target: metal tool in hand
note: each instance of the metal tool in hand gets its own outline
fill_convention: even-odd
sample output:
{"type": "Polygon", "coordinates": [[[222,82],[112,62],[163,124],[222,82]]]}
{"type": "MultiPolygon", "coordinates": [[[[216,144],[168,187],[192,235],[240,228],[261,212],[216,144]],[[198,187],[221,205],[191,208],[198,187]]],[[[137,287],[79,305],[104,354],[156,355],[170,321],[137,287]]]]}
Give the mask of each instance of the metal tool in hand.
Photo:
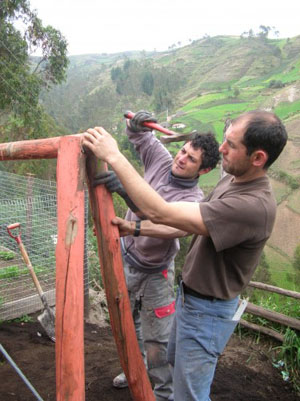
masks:
{"type": "MultiPolygon", "coordinates": [[[[193,135],[193,133],[181,134],[183,133],[177,133],[164,127],[157,123],[151,122],[144,122],[143,125],[154,130],[156,130],[167,135],[168,136],[162,136],[159,140],[163,143],[168,143],[178,141],[187,141],[192,139],[193,135]]],[[[128,119],[132,119],[134,116],[136,114],[130,111],[126,111],[123,116],[128,119]]]]}
{"type": "Polygon", "coordinates": [[[24,261],[28,268],[32,278],[41,300],[43,304],[44,308],[43,312],[37,318],[48,336],[55,343],[55,312],[49,306],[44,293],[39,282],[31,263],[28,255],[24,245],[21,239],[21,227],[20,223],[15,223],[8,226],[7,227],[8,234],[16,241],[19,247],[22,256],[24,261]],[[18,229],[17,235],[13,235],[12,230],[15,230],[18,229]]]}

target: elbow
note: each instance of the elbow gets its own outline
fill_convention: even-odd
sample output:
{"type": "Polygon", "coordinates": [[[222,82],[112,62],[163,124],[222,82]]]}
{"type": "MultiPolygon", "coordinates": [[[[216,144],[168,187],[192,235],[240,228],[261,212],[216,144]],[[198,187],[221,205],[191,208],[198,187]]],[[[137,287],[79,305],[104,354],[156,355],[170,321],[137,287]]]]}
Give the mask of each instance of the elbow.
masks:
{"type": "Polygon", "coordinates": [[[148,210],[147,216],[153,223],[158,224],[166,224],[167,218],[167,202],[163,202],[165,203],[161,205],[158,207],[154,207],[150,210],[148,210]]]}
{"type": "Polygon", "coordinates": [[[156,224],[160,224],[162,223],[162,219],[161,215],[155,212],[151,212],[147,215],[149,219],[150,221],[151,219],[151,222],[156,224]]]}

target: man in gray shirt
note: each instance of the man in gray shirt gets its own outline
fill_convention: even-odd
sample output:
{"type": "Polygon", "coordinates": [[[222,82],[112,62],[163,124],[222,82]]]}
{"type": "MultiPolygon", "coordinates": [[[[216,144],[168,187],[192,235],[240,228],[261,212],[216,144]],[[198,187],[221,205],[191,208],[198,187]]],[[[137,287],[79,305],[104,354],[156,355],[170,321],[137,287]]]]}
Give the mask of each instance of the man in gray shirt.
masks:
{"type": "MultiPolygon", "coordinates": [[[[160,238],[154,238],[149,235],[153,224],[138,212],[115,176],[109,172],[94,179],[96,185],[106,183],[107,190],[119,192],[127,202],[130,208],[127,212],[125,219],[133,229],[131,235],[124,237],[121,242],[125,276],[139,345],[147,366],[149,375],[154,385],[154,391],[157,401],[162,401],[173,399],[173,389],[171,372],[167,359],[167,345],[175,310],[174,283],[174,260],[179,248],[179,238],[188,233],[166,226],[160,238]]],[[[218,144],[213,134],[195,134],[192,140],[184,144],[173,160],[171,155],[150,129],[144,126],[144,122],[156,122],[155,118],[149,113],[144,110],[136,113],[132,120],[127,120],[126,134],[138,153],[144,166],[144,179],[164,199],[169,202],[177,201],[200,202],[203,198],[203,193],[198,185],[199,177],[214,168],[219,160],[218,144]]],[[[127,386],[126,376],[122,373],[113,380],[114,386],[120,388],[127,386]]]]}
{"type": "Polygon", "coordinates": [[[223,168],[227,175],[221,180],[207,200],[199,203],[175,202],[166,202],[140,177],[119,150],[114,140],[102,127],[88,130],[84,135],[83,145],[93,151],[97,157],[109,163],[117,174],[131,199],[152,222],[172,226],[184,231],[195,234],[183,268],[183,278],[176,305],[176,312],[168,348],[168,359],[174,367],[174,401],[208,401],[211,386],[217,361],[233,331],[237,322],[233,320],[238,303],[238,296],[248,283],[257,265],[265,243],[271,234],[276,214],[276,203],[267,176],[268,167],[278,158],[287,141],[287,133],[280,119],[272,113],[260,110],[255,110],[244,114],[233,120],[226,130],[224,142],[219,149],[223,156],[223,168]]]}

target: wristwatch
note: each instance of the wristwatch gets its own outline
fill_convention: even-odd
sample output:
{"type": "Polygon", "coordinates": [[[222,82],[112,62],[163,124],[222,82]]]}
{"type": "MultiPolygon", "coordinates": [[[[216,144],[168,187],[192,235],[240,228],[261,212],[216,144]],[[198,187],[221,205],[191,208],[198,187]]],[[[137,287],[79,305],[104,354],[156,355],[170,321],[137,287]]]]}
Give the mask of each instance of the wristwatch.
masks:
{"type": "Polygon", "coordinates": [[[134,237],[138,237],[140,234],[141,222],[140,220],[136,220],[135,230],[133,234],[134,237]]]}

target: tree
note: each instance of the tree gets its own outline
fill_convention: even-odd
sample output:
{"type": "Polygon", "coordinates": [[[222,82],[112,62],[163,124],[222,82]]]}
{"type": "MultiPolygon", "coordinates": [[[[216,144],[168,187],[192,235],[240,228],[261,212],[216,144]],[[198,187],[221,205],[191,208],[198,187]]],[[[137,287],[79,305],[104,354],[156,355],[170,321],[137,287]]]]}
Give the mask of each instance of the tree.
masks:
{"type": "Polygon", "coordinates": [[[37,16],[35,11],[31,11],[29,0],[2,0],[0,10],[0,108],[8,114],[10,112],[23,118],[26,125],[38,120],[42,114],[42,109],[38,102],[42,88],[48,89],[53,85],[60,83],[65,79],[68,64],[67,51],[67,42],[59,31],[50,26],[44,27],[41,20],[37,16]],[[31,56],[38,49],[42,55],[34,60],[31,56]],[[23,28],[17,29],[14,24],[18,20],[18,27],[22,22],[23,28]]]}
{"type": "Polygon", "coordinates": [[[259,31],[258,35],[262,40],[265,40],[268,36],[268,35],[271,30],[272,29],[268,26],[261,25],[259,26],[260,32],[259,31]]]}
{"type": "Polygon", "coordinates": [[[238,88],[234,88],[234,94],[233,92],[234,96],[234,97],[238,97],[240,93],[240,90],[238,88]]]}
{"type": "Polygon", "coordinates": [[[153,91],[154,85],[154,81],[152,73],[150,71],[146,71],[143,76],[142,79],[142,88],[143,92],[151,96],[153,91]]]}

